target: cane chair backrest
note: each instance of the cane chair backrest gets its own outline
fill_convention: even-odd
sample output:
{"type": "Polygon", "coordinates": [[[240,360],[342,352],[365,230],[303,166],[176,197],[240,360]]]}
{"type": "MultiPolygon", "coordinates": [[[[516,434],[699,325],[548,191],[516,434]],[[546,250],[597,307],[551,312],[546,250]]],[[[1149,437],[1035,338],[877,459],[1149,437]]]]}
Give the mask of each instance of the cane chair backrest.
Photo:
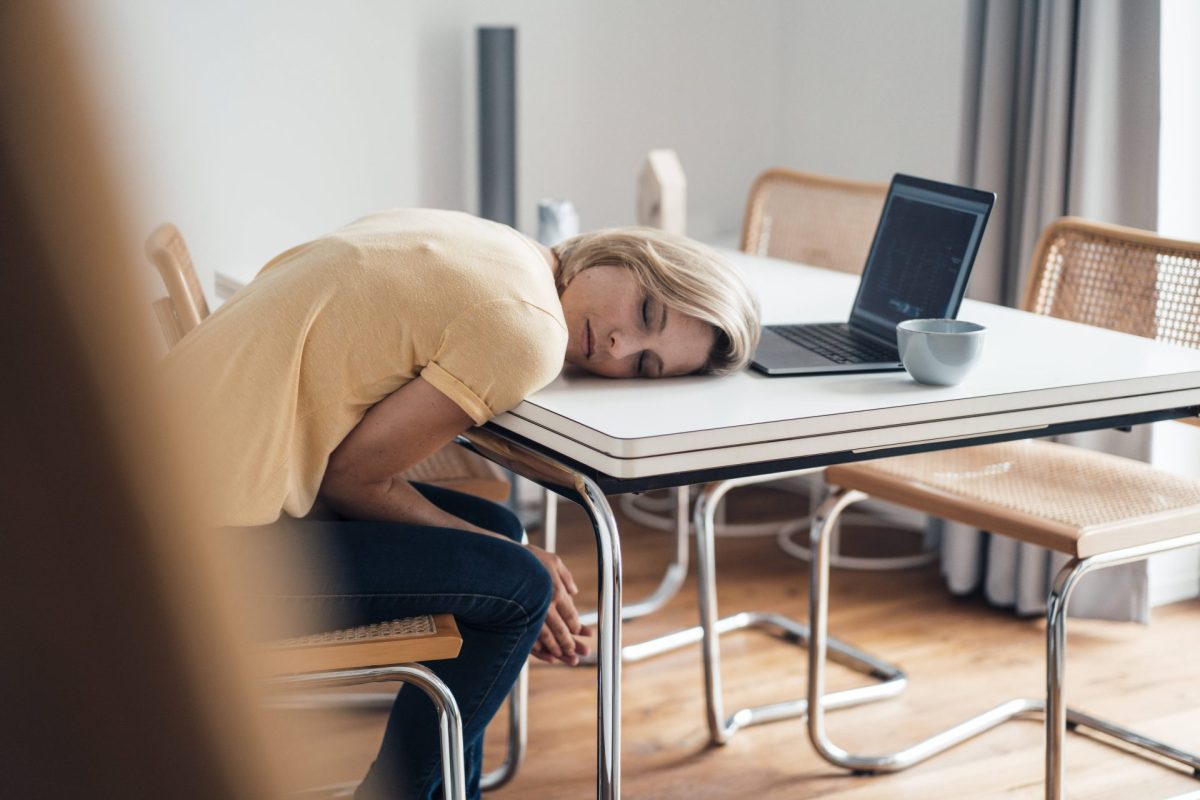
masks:
{"type": "Polygon", "coordinates": [[[1022,305],[1025,310],[1200,349],[1200,242],[1167,239],[1143,230],[1066,217],[1049,224],[1038,241],[1022,305]]]}
{"type": "Polygon", "coordinates": [[[750,191],[743,223],[741,248],[744,252],[788,260],[853,274],[860,274],[864,266],[888,190],[887,184],[846,180],[777,168],[768,170],[757,178],[750,191]]]}

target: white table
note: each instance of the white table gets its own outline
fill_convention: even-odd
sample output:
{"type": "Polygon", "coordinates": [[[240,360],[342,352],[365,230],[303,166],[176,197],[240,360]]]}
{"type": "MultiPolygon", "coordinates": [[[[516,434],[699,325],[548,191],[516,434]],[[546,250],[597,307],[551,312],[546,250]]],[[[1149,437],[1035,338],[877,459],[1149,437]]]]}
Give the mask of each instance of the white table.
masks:
{"type": "MultiPolygon", "coordinates": [[[[1131,425],[1200,414],[1200,351],[967,300],[958,316],[989,327],[982,360],[959,387],[934,388],[917,385],[902,372],[771,378],[749,371],[723,378],[694,377],[652,381],[615,381],[568,372],[511,411],[465,437],[477,451],[584,505],[596,529],[600,560],[600,589],[598,655],[598,797],[620,796],[621,567],[618,531],[604,495],[698,483],[950,447],[1131,425]]],[[[846,320],[857,284],[857,277],[775,260],[730,253],[762,298],[766,323],[846,320]]]]}

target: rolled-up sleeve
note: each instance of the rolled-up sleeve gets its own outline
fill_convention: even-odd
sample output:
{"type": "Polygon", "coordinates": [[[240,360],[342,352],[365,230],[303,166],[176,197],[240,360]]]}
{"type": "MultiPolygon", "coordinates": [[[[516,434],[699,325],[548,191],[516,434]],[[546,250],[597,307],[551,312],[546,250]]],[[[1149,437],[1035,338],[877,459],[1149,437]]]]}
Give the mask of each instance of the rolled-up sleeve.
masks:
{"type": "Polygon", "coordinates": [[[568,334],[560,319],[532,304],[515,300],[499,300],[477,305],[460,315],[447,326],[435,355],[422,369],[420,376],[462,408],[477,425],[517,405],[526,397],[552,381],[563,368],[568,334]]]}

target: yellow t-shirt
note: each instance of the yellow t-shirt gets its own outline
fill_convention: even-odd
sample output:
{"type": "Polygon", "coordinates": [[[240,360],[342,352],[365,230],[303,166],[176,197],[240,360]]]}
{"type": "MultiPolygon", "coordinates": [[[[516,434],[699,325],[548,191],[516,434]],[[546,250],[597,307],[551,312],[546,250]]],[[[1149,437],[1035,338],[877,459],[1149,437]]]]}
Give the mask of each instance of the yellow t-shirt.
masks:
{"type": "Polygon", "coordinates": [[[553,380],[563,365],[568,334],[551,269],[534,245],[511,228],[455,211],[398,210],[374,214],[276,257],[248,284],[170,352],[165,365],[169,385],[186,391],[187,424],[197,425],[206,444],[215,524],[243,526],[271,523],[283,512],[303,516],[314,504],[330,454],[371,407],[419,375],[481,424],[553,380]]]}

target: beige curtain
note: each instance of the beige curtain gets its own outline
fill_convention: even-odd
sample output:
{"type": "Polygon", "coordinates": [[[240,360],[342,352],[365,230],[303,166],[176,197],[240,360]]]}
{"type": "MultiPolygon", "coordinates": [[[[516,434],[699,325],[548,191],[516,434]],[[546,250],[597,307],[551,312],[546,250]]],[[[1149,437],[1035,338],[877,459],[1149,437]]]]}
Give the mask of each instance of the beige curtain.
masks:
{"type": "MultiPolygon", "coordinates": [[[[1156,228],[1159,77],[1159,2],[1110,0],[974,0],[967,34],[977,60],[969,90],[962,170],[966,182],[998,192],[998,200],[972,276],[971,295],[979,299],[1016,305],[1039,232],[1054,218],[1067,214],[1150,229],[1156,228]]],[[[952,592],[967,593],[982,588],[990,601],[1025,615],[1043,613],[1051,579],[1066,559],[1039,548],[955,524],[942,524],[942,568],[952,592]]],[[[1148,573],[1145,562],[1095,573],[1084,580],[1071,602],[1072,615],[1145,621],[1148,616],[1148,573]]],[[[1149,431],[1142,428],[1126,433],[1105,431],[1062,437],[1070,443],[1145,460],[1149,455],[1149,431]]]]}

